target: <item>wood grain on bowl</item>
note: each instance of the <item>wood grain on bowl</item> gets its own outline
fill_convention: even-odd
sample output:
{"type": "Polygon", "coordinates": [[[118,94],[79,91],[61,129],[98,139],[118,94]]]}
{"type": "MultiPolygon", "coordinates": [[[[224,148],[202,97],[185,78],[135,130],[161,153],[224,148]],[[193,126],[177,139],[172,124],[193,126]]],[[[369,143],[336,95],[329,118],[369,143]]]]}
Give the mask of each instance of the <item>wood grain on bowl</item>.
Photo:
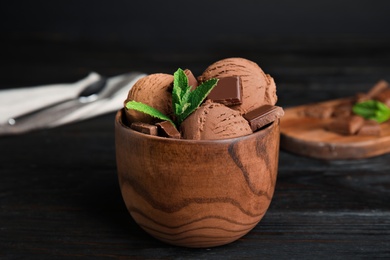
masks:
{"type": "Polygon", "coordinates": [[[272,199],[275,186],[278,166],[279,140],[279,121],[274,122],[266,128],[251,135],[238,138],[210,141],[181,140],[150,136],[132,130],[121,122],[121,110],[116,116],[116,152],[119,181],[123,198],[132,217],[146,232],[159,239],[171,244],[189,247],[208,247],[226,244],[236,240],[246,234],[259,222],[266,212],[272,199]]]}

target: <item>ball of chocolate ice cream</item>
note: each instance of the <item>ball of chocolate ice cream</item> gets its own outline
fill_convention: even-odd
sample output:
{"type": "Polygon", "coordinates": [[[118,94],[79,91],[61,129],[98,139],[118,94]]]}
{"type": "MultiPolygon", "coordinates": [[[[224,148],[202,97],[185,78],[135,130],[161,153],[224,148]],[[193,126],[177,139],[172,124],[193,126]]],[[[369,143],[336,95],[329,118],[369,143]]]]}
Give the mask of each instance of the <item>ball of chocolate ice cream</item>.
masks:
{"type": "Polygon", "coordinates": [[[212,78],[237,77],[237,76],[241,78],[242,90],[242,104],[233,106],[231,108],[239,111],[243,114],[264,105],[275,105],[277,100],[275,83],[272,77],[264,72],[255,62],[242,58],[227,58],[216,62],[209,66],[198,79],[201,82],[205,81],[212,78]]]}
{"type": "MultiPolygon", "coordinates": [[[[172,92],[173,76],[169,74],[157,73],[155,74],[151,74],[142,78],[137,81],[129,92],[127,98],[124,103],[126,105],[127,102],[132,100],[143,103],[152,107],[169,116],[172,115],[172,92]]],[[[132,109],[128,110],[126,108],[126,116],[129,122],[138,122],[149,123],[155,120],[150,116],[132,109]]]]}
{"type": "Polygon", "coordinates": [[[248,122],[241,116],[239,112],[219,103],[214,103],[210,101],[206,101],[203,105],[198,108],[195,112],[185,119],[181,125],[182,138],[186,139],[203,140],[207,140],[231,138],[252,134],[252,131],[248,122]]]}

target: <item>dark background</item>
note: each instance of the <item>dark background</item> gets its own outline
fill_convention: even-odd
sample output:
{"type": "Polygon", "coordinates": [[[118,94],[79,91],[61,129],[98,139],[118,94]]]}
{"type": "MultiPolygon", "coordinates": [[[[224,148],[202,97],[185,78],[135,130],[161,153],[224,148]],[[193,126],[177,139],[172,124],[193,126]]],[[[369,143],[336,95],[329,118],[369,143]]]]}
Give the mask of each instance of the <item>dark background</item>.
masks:
{"type": "Polygon", "coordinates": [[[286,81],[307,84],[310,77],[314,77],[317,83],[322,81],[315,72],[306,71],[305,78],[289,78],[288,70],[300,68],[294,57],[303,53],[309,61],[312,57],[314,62],[304,66],[310,68],[327,67],[330,73],[335,75],[344,73],[348,67],[356,67],[356,58],[351,64],[348,59],[362,54],[369,55],[374,59],[367,61],[366,56],[357,59],[366,62],[374,62],[369,66],[380,67],[379,71],[370,72],[355,80],[351,79],[341,82],[347,84],[352,80],[354,83],[371,84],[379,78],[386,78],[388,74],[388,66],[383,66],[389,52],[390,28],[390,1],[374,1],[370,0],[356,1],[341,0],[313,1],[306,0],[296,1],[281,0],[275,1],[233,0],[217,1],[213,0],[183,1],[127,1],[123,0],[109,1],[100,0],[96,1],[86,0],[50,1],[37,0],[33,1],[4,1],[0,10],[1,27],[0,88],[8,88],[79,80],[92,70],[110,76],[130,70],[140,70],[147,73],[160,72],[171,73],[179,67],[190,67],[197,75],[209,64],[218,59],[233,56],[241,56],[255,61],[267,72],[271,74],[282,84],[286,81]]]}
{"type": "Polygon", "coordinates": [[[2,19],[3,33],[15,36],[54,37],[75,42],[83,41],[105,43],[119,43],[146,51],[164,51],[168,50],[197,49],[208,50],[222,46],[234,48],[246,48],[240,45],[240,41],[260,41],[272,37],[314,37],[363,36],[367,37],[388,36],[390,32],[389,1],[374,1],[370,0],[356,1],[339,0],[317,1],[302,0],[298,1],[279,0],[273,1],[264,1],[244,0],[238,1],[228,0],[220,1],[212,0],[184,1],[152,1],[148,0],[138,1],[119,0],[109,1],[100,0],[94,1],[88,0],[48,1],[37,0],[33,1],[7,1],[1,12],[2,19]]]}
{"type": "MultiPolygon", "coordinates": [[[[272,0],[264,1],[204,1],[118,1],[88,0],[48,1],[36,0],[26,1],[8,0],[0,3],[0,89],[26,87],[36,85],[77,81],[93,70],[107,77],[135,70],[149,73],[162,72],[173,73],[178,67],[190,68],[197,76],[212,62],[225,57],[240,56],[254,61],[275,78],[278,91],[278,104],[284,108],[318,101],[350,96],[368,89],[380,79],[390,80],[390,1],[353,1],[349,0],[305,1],[272,0]]],[[[116,172],[114,137],[114,112],[103,116],[53,129],[46,129],[22,135],[0,137],[0,259],[67,259],[85,256],[89,259],[161,258],[170,259],[238,259],[242,258],[297,259],[356,259],[389,258],[390,238],[390,154],[362,160],[324,161],[303,157],[280,150],[278,180],[271,206],[262,222],[246,236],[235,243],[219,248],[196,250],[172,247],[151,238],[129,216],[120,194],[116,172]]]]}

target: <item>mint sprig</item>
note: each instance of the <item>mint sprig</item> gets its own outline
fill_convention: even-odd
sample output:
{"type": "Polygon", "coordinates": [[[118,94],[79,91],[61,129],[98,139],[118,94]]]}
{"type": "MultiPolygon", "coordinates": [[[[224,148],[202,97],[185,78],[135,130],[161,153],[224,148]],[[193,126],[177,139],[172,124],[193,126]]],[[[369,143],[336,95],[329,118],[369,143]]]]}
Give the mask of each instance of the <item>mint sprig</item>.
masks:
{"type": "Polygon", "coordinates": [[[172,94],[172,98],[175,116],[176,116],[178,125],[180,125],[184,120],[187,117],[198,108],[203,101],[208,95],[211,91],[216,85],[219,79],[213,78],[208,80],[200,84],[195,90],[191,91],[191,86],[189,86],[187,77],[183,70],[179,68],[174,74],[174,84],[172,94]]]}
{"type": "Polygon", "coordinates": [[[390,119],[390,108],[385,104],[379,101],[375,100],[366,100],[368,101],[360,102],[355,104],[352,109],[354,113],[363,117],[367,119],[369,119],[377,121],[378,123],[382,123],[390,119]]]}
{"type": "Polygon", "coordinates": [[[178,117],[184,113],[191,104],[189,101],[189,97],[191,93],[191,88],[188,83],[188,79],[183,70],[179,69],[174,73],[174,81],[172,93],[172,101],[174,112],[177,118],[178,117]]]}
{"type": "Polygon", "coordinates": [[[132,109],[149,115],[155,118],[157,118],[165,121],[169,121],[173,124],[174,124],[172,120],[167,116],[158,110],[150,106],[140,102],[132,101],[130,101],[126,103],[126,108],[128,109],[132,109]]]}
{"type": "Polygon", "coordinates": [[[135,110],[149,115],[156,118],[169,121],[177,127],[192,113],[198,108],[211,91],[216,85],[219,79],[213,78],[208,80],[200,84],[195,90],[191,90],[191,86],[189,86],[187,77],[183,70],[179,68],[174,74],[173,88],[172,93],[172,102],[174,115],[176,120],[176,125],[169,117],[158,110],[143,103],[134,101],[130,101],[125,104],[126,108],[135,110]]]}

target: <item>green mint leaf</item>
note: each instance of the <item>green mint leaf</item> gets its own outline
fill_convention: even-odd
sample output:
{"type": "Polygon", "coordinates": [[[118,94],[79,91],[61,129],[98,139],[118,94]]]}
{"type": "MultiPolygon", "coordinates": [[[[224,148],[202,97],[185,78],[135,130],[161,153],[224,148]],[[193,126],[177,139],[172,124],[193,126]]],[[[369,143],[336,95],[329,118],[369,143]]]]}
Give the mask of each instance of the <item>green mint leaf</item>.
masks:
{"type": "Polygon", "coordinates": [[[182,114],[188,106],[188,98],[190,94],[191,90],[191,88],[188,84],[188,79],[186,75],[183,70],[179,68],[174,74],[174,81],[172,93],[172,101],[175,115],[177,116],[182,114]]]}
{"type": "MultiPolygon", "coordinates": [[[[182,69],[179,68],[174,74],[174,77],[172,93],[172,103],[175,116],[177,121],[177,125],[180,125],[184,120],[187,117],[198,108],[207,96],[216,85],[219,79],[211,79],[200,84],[196,89],[192,91],[189,85],[187,76],[182,69]]],[[[169,121],[175,125],[169,117],[154,108],[140,102],[132,101],[126,102],[126,108],[135,110],[149,115],[156,118],[163,120],[169,121]]]]}
{"type": "Polygon", "coordinates": [[[385,112],[385,113],[389,111],[390,111],[390,108],[385,104],[379,101],[376,102],[376,103],[379,110],[385,112]]]}
{"type": "Polygon", "coordinates": [[[188,85],[188,81],[187,77],[182,69],[179,68],[174,74],[174,81],[172,95],[174,105],[175,104],[180,104],[184,101],[186,101],[184,99],[188,92],[190,92],[190,88],[188,85]]]}
{"type": "Polygon", "coordinates": [[[132,101],[130,101],[126,103],[126,108],[128,109],[132,109],[149,115],[155,118],[157,118],[165,121],[169,121],[173,124],[175,125],[170,118],[158,110],[152,107],[140,102],[132,101]]]}
{"type": "Polygon", "coordinates": [[[190,93],[189,100],[190,105],[185,111],[181,117],[179,117],[179,121],[180,123],[193,112],[198,108],[211,91],[216,85],[218,81],[218,79],[214,78],[208,80],[204,82],[195,89],[195,90],[190,93]]]}
{"type": "Polygon", "coordinates": [[[377,113],[376,118],[373,120],[375,120],[379,123],[382,123],[388,120],[389,119],[389,115],[384,113],[379,113],[381,112],[377,113]]]}
{"type": "Polygon", "coordinates": [[[390,109],[388,106],[381,102],[376,100],[367,100],[369,101],[360,102],[355,104],[352,109],[354,113],[363,117],[367,119],[369,119],[377,121],[378,123],[382,123],[386,121],[390,118],[390,109]]]}
{"type": "Polygon", "coordinates": [[[188,84],[188,79],[186,75],[183,70],[179,68],[174,74],[174,81],[173,94],[175,94],[176,90],[178,94],[177,95],[179,98],[179,100],[182,100],[183,95],[184,95],[187,90],[185,90],[189,87],[188,84]]]}
{"type": "Polygon", "coordinates": [[[183,112],[187,110],[187,108],[191,106],[191,103],[185,103],[182,108],[183,110],[183,112]]]}
{"type": "Polygon", "coordinates": [[[369,118],[375,116],[376,109],[377,111],[376,105],[374,100],[367,100],[369,101],[360,102],[355,104],[352,109],[354,113],[361,116],[365,118],[369,118]]]}
{"type": "MultiPolygon", "coordinates": [[[[184,119],[197,109],[210,92],[215,86],[219,79],[211,79],[199,85],[193,92],[188,84],[188,79],[186,75],[183,70],[179,68],[174,74],[174,78],[172,94],[172,103],[175,116],[179,126],[184,120],[184,119]]],[[[170,118],[154,108],[140,102],[133,101],[129,101],[126,105],[126,109],[132,109],[149,115],[156,118],[169,121],[175,125],[170,118]]]]}

